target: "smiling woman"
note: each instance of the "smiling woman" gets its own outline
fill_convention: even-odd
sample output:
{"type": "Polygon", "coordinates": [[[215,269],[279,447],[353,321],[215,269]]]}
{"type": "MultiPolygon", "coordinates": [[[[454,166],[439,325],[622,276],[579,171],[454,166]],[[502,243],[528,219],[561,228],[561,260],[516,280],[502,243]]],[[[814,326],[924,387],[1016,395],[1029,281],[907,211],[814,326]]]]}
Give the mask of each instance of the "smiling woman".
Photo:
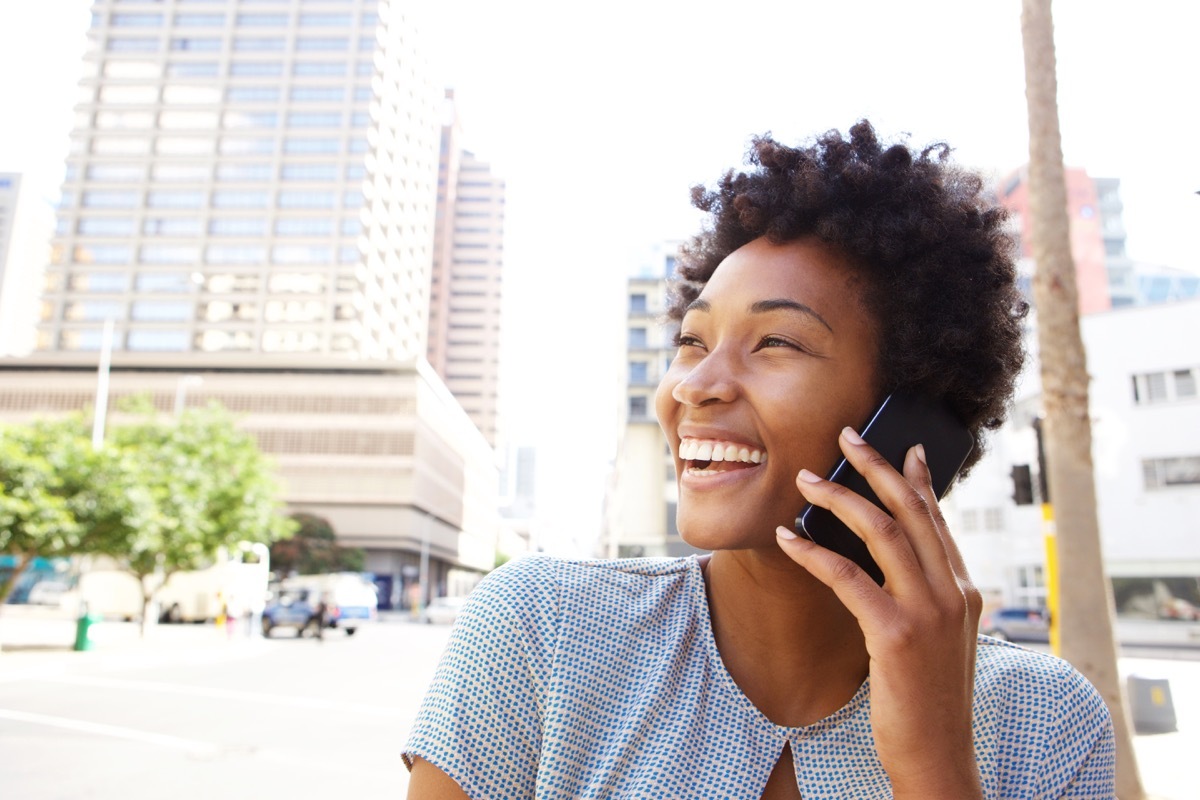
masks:
{"type": "Polygon", "coordinates": [[[898,464],[889,463],[856,432],[886,396],[896,392],[947,408],[976,446],[965,467],[979,457],[985,433],[1001,421],[1022,361],[1020,300],[1002,211],[986,203],[979,179],[950,164],[944,144],[913,152],[905,144],[883,145],[868,122],[859,122],[846,138],[834,131],[799,149],[756,138],[750,154],[751,172],[729,172],[712,192],[697,188],[693,199],[712,221],[683,251],[670,315],[678,327],[678,351],[657,393],[656,412],[676,460],[679,534],[710,557],[600,561],[525,558],[497,570],[467,600],[404,753],[412,798],[512,797],[1111,798],[1115,760],[1111,720],[1097,691],[1063,661],[978,635],[981,602],[939,508],[919,434],[898,464]],[[885,580],[793,532],[797,515],[809,504],[829,510],[863,541],[885,580]],[[862,474],[883,506],[822,478],[840,458],[862,474]]]}

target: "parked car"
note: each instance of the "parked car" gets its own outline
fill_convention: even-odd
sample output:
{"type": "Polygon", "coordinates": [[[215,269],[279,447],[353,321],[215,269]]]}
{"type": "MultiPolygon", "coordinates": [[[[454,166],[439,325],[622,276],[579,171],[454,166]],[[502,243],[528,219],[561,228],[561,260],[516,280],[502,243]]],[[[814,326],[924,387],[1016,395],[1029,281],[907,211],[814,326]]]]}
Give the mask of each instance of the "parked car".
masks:
{"type": "Polygon", "coordinates": [[[325,627],[343,630],[350,637],[361,627],[377,618],[377,596],[374,584],[355,574],[342,574],[303,576],[285,579],[280,585],[275,598],[263,610],[262,625],[264,635],[268,637],[275,628],[295,629],[297,636],[302,635],[306,627],[313,623],[318,603],[323,596],[329,605],[325,627]]]}
{"type": "Polygon", "coordinates": [[[453,624],[466,598],[464,597],[452,596],[450,597],[439,597],[432,600],[420,615],[421,621],[427,624],[453,624]]]}
{"type": "Polygon", "coordinates": [[[1047,643],[1049,639],[1049,614],[1045,609],[1020,607],[1003,607],[984,615],[980,623],[980,632],[999,639],[1016,642],[1030,642],[1047,643]]]}

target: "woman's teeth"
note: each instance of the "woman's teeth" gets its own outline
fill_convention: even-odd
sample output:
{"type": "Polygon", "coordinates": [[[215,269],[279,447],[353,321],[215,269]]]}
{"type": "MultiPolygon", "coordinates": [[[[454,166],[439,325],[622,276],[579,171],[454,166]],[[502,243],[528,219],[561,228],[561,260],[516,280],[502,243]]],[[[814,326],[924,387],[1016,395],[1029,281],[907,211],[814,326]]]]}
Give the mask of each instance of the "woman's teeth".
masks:
{"type": "Polygon", "coordinates": [[[679,448],[679,457],[686,461],[711,461],[716,462],[725,461],[758,464],[766,462],[766,453],[757,449],[752,449],[745,446],[709,440],[686,439],[681,442],[679,448]]]}

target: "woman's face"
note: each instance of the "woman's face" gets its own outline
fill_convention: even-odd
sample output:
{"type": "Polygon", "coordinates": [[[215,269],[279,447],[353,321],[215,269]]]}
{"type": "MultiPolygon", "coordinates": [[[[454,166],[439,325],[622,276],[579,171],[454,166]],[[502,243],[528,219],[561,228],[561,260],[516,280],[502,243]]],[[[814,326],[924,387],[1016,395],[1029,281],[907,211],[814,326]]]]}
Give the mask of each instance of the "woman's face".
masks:
{"type": "Polygon", "coordinates": [[[876,321],[866,309],[854,268],[835,250],[812,238],[776,245],[760,237],[727,256],[683,317],[678,351],[656,394],[657,415],[674,455],[679,488],[677,525],[682,537],[695,547],[711,550],[774,546],[777,525],[793,526],[805,503],[794,482],[801,467],[825,476],[840,456],[837,440],[842,426],[861,427],[881,398],[876,321]]]}

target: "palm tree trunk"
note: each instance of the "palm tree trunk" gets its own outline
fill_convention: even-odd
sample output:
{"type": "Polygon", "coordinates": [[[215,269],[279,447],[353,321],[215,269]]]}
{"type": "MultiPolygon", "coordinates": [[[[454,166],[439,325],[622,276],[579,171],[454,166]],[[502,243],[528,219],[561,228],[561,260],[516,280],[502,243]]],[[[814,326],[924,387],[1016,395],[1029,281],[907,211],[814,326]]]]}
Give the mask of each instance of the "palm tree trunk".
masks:
{"type": "Polygon", "coordinates": [[[1122,694],[1113,631],[1113,600],[1102,557],[1093,472],[1086,359],[1080,332],[1074,262],[1070,250],[1066,191],[1057,106],[1056,68],[1050,0],[1023,0],[1022,25],[1030,142],[1029,187],[1032,245],[1036,268],[1033,285],[1037,319],[1045,420],[1044,429],[1049,492],[1053,504],[1056,527],[1059,625],[1062,655],[1090,680],[1106,701],[1115,725],[1117,746],[1117,795],[1122,800],[1144,800],[1145,795],[1137,765],[1125,701],[1122,694]]]}

